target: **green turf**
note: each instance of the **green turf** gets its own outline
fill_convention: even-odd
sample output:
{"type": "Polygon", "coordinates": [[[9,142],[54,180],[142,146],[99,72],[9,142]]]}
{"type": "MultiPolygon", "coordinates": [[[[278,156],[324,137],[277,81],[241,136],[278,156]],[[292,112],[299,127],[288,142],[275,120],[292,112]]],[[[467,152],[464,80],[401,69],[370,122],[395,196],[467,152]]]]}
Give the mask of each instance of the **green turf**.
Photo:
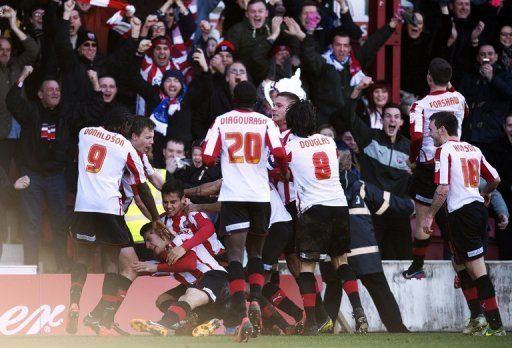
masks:
{"type": "MultiPolygon", "coordinates": [[[[318,347],[365,347],[380,348],[390,347],[394,348],[405,347],[409,348],[426,347],[440,347],[445,348],[466,347],[512,347],[512,334],[505,337],[470,337],[455,333],[428,333],[406,334],[369,334],[365,336],[347,335],[329,335],[314,337],[303,337],[299,336],[287,337],[258,337],[242,347],[265,347],[272,348],[305,347],[309,348],[318,347]]],[[[151,337],[134,336],[130,337],[115,337],[111,338],[91,337],[0,337],[0,347],[22,347],[51,348],[58,347],[73,348],[77,347],[84,348],[149,348],[164,347],[168,348],[187,347],[199,347],[203,348],[216,347],[227,347],[236,345],[232,337],[209,337],[203,338],[181,337],[151,337]]]]}

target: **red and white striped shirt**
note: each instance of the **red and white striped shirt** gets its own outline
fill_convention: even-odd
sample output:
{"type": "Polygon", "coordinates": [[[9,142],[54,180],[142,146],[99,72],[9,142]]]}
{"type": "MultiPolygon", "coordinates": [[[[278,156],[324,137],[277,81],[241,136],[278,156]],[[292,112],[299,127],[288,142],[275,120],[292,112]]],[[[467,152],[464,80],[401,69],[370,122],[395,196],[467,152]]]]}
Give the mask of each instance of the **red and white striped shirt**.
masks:
{"type": "MultiPolygon", "coordinates": [[[[180,272],[172,273],[175,279],[182,284],[187,285],[194,285],[207,271],[215,270],[226,271],[215,259],[208,251],[202,243],[192,248],[191,251],[195,253],[197,257],[196,266],[195,270],[184,272],[180,272]]],[[[191,236],[187,234],[177,234],[171,242],[169,246],[173,247],[182,246],[191,236]]]]}
{"type": "Polygon", "coordinates": [[[214,257],[224,253],[224,248],[222,244],[218,239],[215,233],[215,228],[213,224],[204,213],[198,212],[192,212],[186,215],[181,212],[172,217],[169,217],[164,214],[161,219],[166,225],[170,229],[180,236],[181,234],[186,241],[183,246],[186,250],[190,250],[199,245],[203,245],[210,253],[214,257]]]}
{"type": "Polygon", "coordinates": [[[449,185],[447,200],[448,211],[451,213],[465,205],[475,201],[484,202],[484,198],[480,194],[478,188],[481,176],[488,182],[492,182],[499,177],[497,172],[486,160],[478,148],[465,142],[455,141],[448,141],[436,150],[435,159],[435,167],[434,182],[438,185],[449,185]]]}
{"type": "MultiPolygon", "coordinates": [[[[135,195],[138,195],[137,186],[138,185],[130,184],[130,173],[127,171],[125,171],[122,180],[120,189],[122,202],[123,210],[125,214],[129,207],[132,202],[135,195]]],[[[150,163],[148,158],[146,154],[137,152],[142,162],[144,171],[146,178],[151,177],[155,172],[155,170],[150,163]]]]}

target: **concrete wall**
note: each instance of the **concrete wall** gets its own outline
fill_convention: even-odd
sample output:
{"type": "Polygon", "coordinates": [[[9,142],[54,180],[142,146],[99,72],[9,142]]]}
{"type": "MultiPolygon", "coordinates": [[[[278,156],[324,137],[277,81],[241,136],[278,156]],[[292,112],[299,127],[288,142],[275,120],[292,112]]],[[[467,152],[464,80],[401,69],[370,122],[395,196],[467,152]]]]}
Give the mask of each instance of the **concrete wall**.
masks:
{"type": "MultiPolygon", "coordinates": [[[[405,325],[412,331],[461,331],[469,317],[469,312],[461,290],[453,287],[455,273],[449,261],[436,261],[426,262],[425,269],[427,277],[421,280],[405,280],[400,273],[409,266],[410,262],[384,261],[384,271],[391,289],[399,305],[405,325]]],[[[497,299],[503,322],[508,331],[512,329],[512,262],[495,262],[491,261],[487,263],[490,276],[495,286],[497,299]]],[[[359,283],[362,303],[366,313],[371,331],[385,331],[373,302],[363,286],[359,283]]],[[[353,326],[352,311],[348,297],[343,295],[341,310],[348,322],[353,326]]]]}
{"type": "MultiPolygon", "coordinates": [[[[384,261],[383,266],[386,277],[399,306],[404,323],[410,331],[448,331],[457,332],[462,331],[470,314],[461,290],[453,287],[455,272],[450,261],[426,261],[425,266],[426,278],[419,280],[407,280],[402,277],[401,272],[409,267],[411,261],[384,261]]],[[[498,304],[503,322],[507,330],[512,330],[512,261],[487,261],[487,268],[496,290],[498,304]]],[[[368,319],[370,331],[386,331],[380,320],[378,313],[366,289],[358,281],[362,304],[368,319]]],[[[347,297],[344,293],[340,310],[350,325],[354,328],[354,321],[352,317],[352,308],[347,297]]],[[[281,274],[289,274],[283,261],[281,274]]],[[[316,275],[321,275],[317,267],[316,275]]]]}

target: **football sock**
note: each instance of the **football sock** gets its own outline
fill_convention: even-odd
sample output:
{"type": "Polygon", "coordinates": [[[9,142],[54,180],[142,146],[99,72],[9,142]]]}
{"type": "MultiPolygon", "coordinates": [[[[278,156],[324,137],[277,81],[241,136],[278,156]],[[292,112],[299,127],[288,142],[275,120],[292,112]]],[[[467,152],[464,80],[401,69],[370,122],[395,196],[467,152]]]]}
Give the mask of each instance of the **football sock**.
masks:
{"type": "Polygon", "coordinates": [[[71,273],[70,301],[70,304],[79,304],[81,295],[82,293],[83,287],[85,283],[87,275],[87,266],[84,264],[75,263],[72,268],[71,273]]]}
{"type": "Polygon", "coordinates": [[[118,300],[117,296],[118,286],[118,273],[106,273],[104,279],[102,289],[102,296],[100,301],[96,307],[91,314],[96,317],[98,317],[97,313],[102,310],[99,324],[107,328],[111,327],[113,322],[118,300]]]}
{"type": "Polygon", "coordinates": [[[413,252],[412,250],[413,257],[413,261],[410,267],[409,268],[410,271],[414,272],[419,270],[423,267],[424,263],[424,261],[427,249],[430,242],[430,236],[428,239],[422,240],[415,238],[414,237],[413,246],[413,252]]]}
{"type": "Polygon", "coordinates": [[[129,279],[121,275],[118,275],[118,280],[117,301],[117,305],[115,310],[116,314],[118,310],[125,298],[128,290],[132,284],[132,280],[129,279]]]}
{"type": "Polygon", "coordinates": [[[227,268],[229,277],[229,283],[230,289],[231,299],[233,306],[232,310],[236,312],[237,316],[236,320],[240,321],[247,316],[246,304],[245,297],[245,293],[246,287],[245,276],[242,264],[236,261],[233,261],[228,264],[227,268]]]}
{"type": "Polygon", "coordinates": [[[351,305],[353,309],[362,307],[361,305],[358,287],[357,279],[355,274],[348,264],[342,264],[336,271],[336,272],[343,282],[343,288],[349,298],[351,305]]]}
{"type": "Polygon", "coordinates": [[[161,324],[167,327],[169,327],[178,322],[183,321],[191,310],[191,308],[189,304],[183,301],[179,301],[175,304],[170,306],[167,311],[159,322],[161,324]]]}
{"type": "Polygon", "coordinates": [[[299,288],[302,298],[305,312],[306,312],[306,319],[309,325],[316,325],[316,320],[315,307],[316,303],[315,280],[315,275],[311,272],[301,272],[299,276],[298,282],[299,288]]]}
{"type": "Polygon", "coordinates": [[[269,282],[270,283],[265,284],[262,291],[263,295],[274,307],[278,308],[284,312],[292,317],[296,321],[301,321],[302,317],[303,310],[298,306],[287,296],[285,292],[273,283],[269,282]]]}
{"type": "Polygon", "coordinates": [[[250,301],[259,301],[262,297],[262,289],[264,282],[264,268],[263,263],[261,258],[252,258],[248,260],[247,265],[248,277],[250,288],[250,301]]]}
{"type": "Polygon", "coordinates": [[[316,295],[315,302],[315,315],[317,323],[322,324],[324,324],[329,318],[329,317],[325,309],[321,295],[320,287],[318,282],[315,277],[315,291],[316,295]]]}
{"type": "Polygon", "coordinates": [[[280,285],[280,275],[279,271],[273,271],[271,275],[270,282],[274,284],[279,287],[280,285]]]}
{"type": "Polygon", "coordinates": [[[261,308],[263,320],[268,323],[270,328],[274,324],[283,329],[289,326],[285,319],[282,316],[270,302],[266,298],[262,298],[261,303],[262,308],[261,308]]]}
{"type": "Polygon", "coordinates": [[[477,286],[478,297],[485,316],[487,321],[491,328],[491,329],[495,330],[502,327],[502,323],[495,295],[495,290],[493,285],[488,275],[487,274],[475,280],[476,288],[477,286]]]}
{"type": "Polygon", "coordinates": [[[341,303],[342,296],[343,292],[342,284],[340,280],[336,281],[330,281],[326,283],[326,287],[324,295],[324,306],[330,318],[335,322],[337,319],[338,314],[341,303]]]}
{"type": "Polygon", "coordinates": [[[475,283],[468,273],[466,269],[457,272],[462,290],[470,311],[472,320],[482,313],[477,290],[475,283]]]}

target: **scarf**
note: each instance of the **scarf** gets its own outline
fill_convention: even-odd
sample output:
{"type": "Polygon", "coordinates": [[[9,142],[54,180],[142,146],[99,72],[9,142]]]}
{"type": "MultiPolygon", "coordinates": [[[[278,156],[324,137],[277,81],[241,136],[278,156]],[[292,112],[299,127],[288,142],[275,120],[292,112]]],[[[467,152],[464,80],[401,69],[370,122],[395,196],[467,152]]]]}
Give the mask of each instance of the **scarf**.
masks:
{"type": "Polygon", "coordinates": [[[125,10],[125,9],[128,5],[128,4],[120,0],[76,0],[79,2],[85,4],[90,4],[94,6],[102,7],[106,7],[121,10],[125,10]]]}
{"type": "MultiPolygon", "coordinates": [[[[165,67],[160,67],[153,63],[153,61],[149,56],[145,56],[141,64],[141,68],[140,72],[143,79],[149,84],[153,86],[160,85],[163,74],[166,70],[175,69],[180,69],[173,63],[172,59],[165,67]]],[[[141,97],[137,95],[136,110],[137,115],[146,115],[146,107],[145,100],[141,97]]]]}
{"type": "Polygon", "coordinates": [[[350,86],[353,87],[359,84],[361,80],[365,75],[362,70],[359,61],[355,57],[352,49],[350,53],[350,56],[345,58],[343,62],[341,62],[335,58],[334,54],[332,50],[333,49],[329,49],[321,56],[326,60],[327,64],[332,65],[336,70],[340,72],[345,69],[345,64],[349,63],[349,70],[351,77],[350,86]]]}
{"type": "Polygon", "coordinates": [[[183,84],[181,94],[177,97],[168,97],[161,93],[160,92],[161,101],[155,109],[149,118],[156,124],[155,131],[158,132],[164,136],[166,136],[169,119],[178,111],[181,110],[181,104],[184,96],[186,92],[186,87],[183,84]]]}

